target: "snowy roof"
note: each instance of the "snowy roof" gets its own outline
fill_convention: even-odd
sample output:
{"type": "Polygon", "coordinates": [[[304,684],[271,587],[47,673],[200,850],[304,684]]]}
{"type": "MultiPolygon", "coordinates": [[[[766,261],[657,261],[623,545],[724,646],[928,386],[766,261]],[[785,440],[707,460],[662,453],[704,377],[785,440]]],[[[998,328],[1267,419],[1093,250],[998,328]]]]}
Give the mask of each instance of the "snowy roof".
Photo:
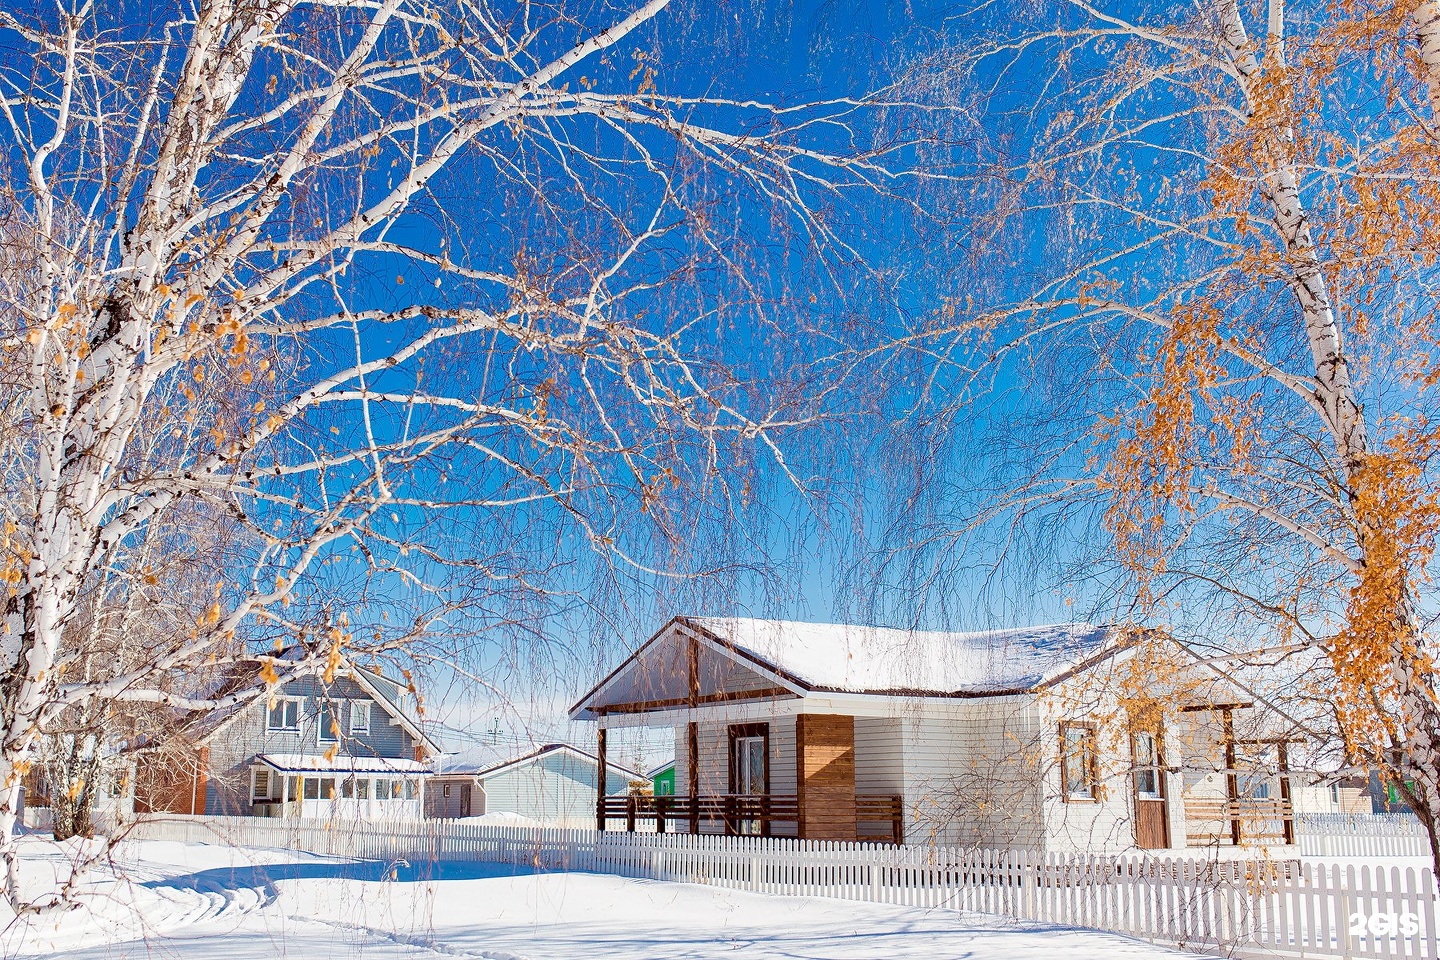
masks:
{"type": "Polygon", "coordinates": [[[291,754],[259,754],[256,759],[283,773],[326,772],[330,773],[412,775],[430,773],[429,767],[425,764],[411,759],[394,758],[337,756],[329,760],[324,755],[291,754]]]}
{"type": "Polygon", "coordinates": [[[744,618],[686,618],[686,622],[808,689],[849,692],[979,694],[1033,689],[1105,649],[1109,628],[1080,623],[962,633],[744,618]]]}
{"type": "MultiPolygon", "coordinates": [[[[598,757],[568,744],[553,743],[544,745],[527,753],[481,767],[476,764],[486,753],[472,749],[435,760],[432,767],[436,775],[469,775],[481,778],[533,762],[558,751],[567,753],[598,767],[598,757]]],[[[648,779],[645,774],[607,759],[607,772],[622,774],[636,780],[648,779]]]]}
{"type": "Polygon", "coordinates": [[[747,618],[706,618],[676,617],[572,707],[571,718],[593,718],[618,706],[631,713],[684,707],[690,694],[686,676],[692,674],[703,698],[719,699],[805,696],[813,692],[903,696],[986,696],[1035,690],[1121,648],[1117,634],[1109,627],[1078,623],[962,633],[747,618]]]}
{"type": "MultiPolygon", "coordinates": [[[[475,774],[489,769],[512,758],[515,754],[515,746],[513,741],[503,745],[491,743],[479,743],[468,746],[458,751],[437,756],[431,759],[432,770],[437,773],[450,774],[475,774]]],[[[525,749],[533,749],[535,744],[531,744],[525,749]]]]}

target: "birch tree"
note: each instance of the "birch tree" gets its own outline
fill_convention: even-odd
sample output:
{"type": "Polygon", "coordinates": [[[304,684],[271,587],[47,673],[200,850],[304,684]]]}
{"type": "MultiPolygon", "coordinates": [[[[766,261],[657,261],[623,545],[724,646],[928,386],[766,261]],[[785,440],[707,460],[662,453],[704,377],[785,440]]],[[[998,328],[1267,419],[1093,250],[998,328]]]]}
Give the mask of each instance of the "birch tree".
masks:
{"type": "Polygon", "coordinates": [[[11,908],[22,909],[13,841],[17,791],[41,729],[94,701],[188,712],[235,705],[192,681],[200,669],[262,653],[267,684],[406,649],[461,607],[545,595],[570,543],[638,576],[666,574],[648,562],[647,544],[684,544],[707,503],[725,511],[745,495],[729,482],[755,456],[790,471],[780,441],[819,404],[783,351],[804,346],[770,251],[837,267],[857,258],[837,225],[852,195],[883,196],[904,189],[906,139],[882,133],[874,106],[897,106],[888,94],[799,105],[667,92],[663,65],[642,41],[679,32],[661,0],[619,6],[400,0],[215,0],[137,8],[78,0],[73,6],[0,11],[0,130],[4,130],[2,284],[7,480],[1,574],[6,590],[0,649],[0,836],[11,908]],[[164,591],[166,579],[144,562],[145,542],[193,559],[216,577],[195,616],[131,667],[85,678],[62,640],[100,574],[127,579],[131,591],[164,591]],[[187,516],[222,516],[236,534],[200,548],[187,516]]]}
{"type": "Polygon", "coordinates": [[[986,273],[982,289],[956,289],[950,308],[907,340],[931,360],[929,386],[958,414],[994,382],[1025,386],[1001,413],[1036,419],[1000,495],[977,508],[952,538],[981,526],[1047,523],[1071,535],[1083,530],[1086,505],[1105,532],[1103,554],[1072,541],[1060,550],[1093,576],[1106,556],[1119,561],[1137,618],[1166,620],[1192,611],[1216,642],[1262,663],[1322,653],[1321,692],[1334,704],[1350,762],[1381,770],[1427,827],[1440,868],[1440,712],[1436,698],[1430,577],[1440,506],[1435,468],[1440,374],[1433,290],[1437,251],[1436,14],[1433,4],[1244,4],[1223,0],[1182,7],[1096,4],[1073,0],[1000,21],[983,8],[966,24],[980,37],[946,62],[956,88],[971,91],[998,143],[975,201],[988,226],[973,255],[1024,266],[986,273]],[[1267,640],[1243,648],[1239,625],[1267,640]]]}

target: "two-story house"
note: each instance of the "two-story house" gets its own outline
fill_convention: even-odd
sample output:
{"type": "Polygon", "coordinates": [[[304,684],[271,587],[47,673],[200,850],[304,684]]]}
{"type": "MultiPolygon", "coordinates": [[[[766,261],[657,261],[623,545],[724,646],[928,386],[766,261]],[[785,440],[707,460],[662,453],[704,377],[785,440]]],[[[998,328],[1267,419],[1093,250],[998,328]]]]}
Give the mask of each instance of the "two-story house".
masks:
{"type": "Polygon", "coordinates": [[[405,685],[362,667],[351,667],[326,682],[318,677],[291,680],[229,711],[211,713],[197,719],[181,742],[148,754],[136,764],[135,811],[272,817],[419,818],[422,814],[429,759],[441,751],[421,727],[414,708],[414,698],[405,685]]]}

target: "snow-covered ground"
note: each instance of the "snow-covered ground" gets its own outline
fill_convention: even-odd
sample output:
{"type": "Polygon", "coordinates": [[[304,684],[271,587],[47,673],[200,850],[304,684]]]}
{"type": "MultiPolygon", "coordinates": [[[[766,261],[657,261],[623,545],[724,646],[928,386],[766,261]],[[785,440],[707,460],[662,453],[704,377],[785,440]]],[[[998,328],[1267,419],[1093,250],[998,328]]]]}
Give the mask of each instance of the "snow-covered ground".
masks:
{"type": "MultiPolygon", "coordinates": [[[[6,958],[63,956],[75,960],[141,958],[260,960],[356,957],[383,960],[453,957],[495,960],[708,960],[712,958],[849,960],[857,958],[965,958],[972,960],[1125,960],[1181,956],[1173,951],[1114,935],[1017,923],[990,916],[815,899],[763,896],[697,885],[631,880],[596,874],[543,874],[486,864],[407,865],[349,861],[287,852],[159,842],[134,842],[121,847],[115,866],[98,873],[86,889],[84,910],[11,925],[0,937],[0,955],[6,958]]],[[[45,839],[23,839],[27,884],[38,886],[59,866],[65,851],[45,839]]]]}

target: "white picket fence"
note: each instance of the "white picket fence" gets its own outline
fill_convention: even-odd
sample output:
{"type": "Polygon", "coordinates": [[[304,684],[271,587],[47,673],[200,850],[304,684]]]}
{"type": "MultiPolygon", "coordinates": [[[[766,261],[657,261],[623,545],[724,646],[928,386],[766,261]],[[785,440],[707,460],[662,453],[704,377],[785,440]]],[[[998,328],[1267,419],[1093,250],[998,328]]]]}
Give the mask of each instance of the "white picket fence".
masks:
{"type": "Polygon", "coordinates": [[[244,818],[170,817],[143,820],[129,827],[129,837],[295,849],[337,856],[407,862],[476,861],[516,864],[544,870],[597,871],[631,877],[709,884],[769,894],[815,896],[1002,914],[1021,919],[1107,930],[1182,946],[1244,954],[1328,958],[1400,958],[1440,960],[1436,888],[1431,870],[1324,865],[1291,861],[1233,861],[1071,855],[705,835],[600,833],[592,830],[484,826],[458,821],[418,821],[377,824],[244,818]]]}
{"type": "Polygon", "coordinates": [[[1302,855],[1314,857],[1430,857],[1428,837],[1423,826],[1415,816],[1407,813],[1389,814],[1305,814],[1298,817],[1297,840],[1302,855]]]}

